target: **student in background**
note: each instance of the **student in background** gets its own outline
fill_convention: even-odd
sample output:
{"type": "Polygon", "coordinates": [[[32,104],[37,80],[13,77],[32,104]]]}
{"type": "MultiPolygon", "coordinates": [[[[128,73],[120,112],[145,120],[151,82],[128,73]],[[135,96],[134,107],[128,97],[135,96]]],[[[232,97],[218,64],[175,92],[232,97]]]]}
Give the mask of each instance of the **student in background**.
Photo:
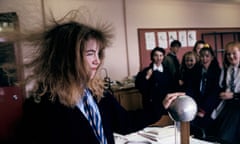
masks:
{"type": "Polygon", "coordinates": [[[197,55],[197,63],[200,59],[200,52],[201,48],[203,48],[205,43],[206,42],[202,40],[198,40],[198,42],[197,40],[193,48],[193,52],[197,55]]]}
{"type": "Polygon", "coordinates": [[[196,77],[199,79],[195,82],[198,84],[198,91],[195,97],[196,103],[197,101],[198,110],[196,118],[191,122],[191,124],[204,130],[206,134],[207,135],[208,135],[210,130],[209,128],[212,124],[213,123],[213,119],[211,118],[211,114],[215,107],[216,107],[220,100],[218,96],[219,94],[220,88],[218,82],[219,84],[219,79],[221,70],[217,60],[214,55],[214,52],[212,48],[207,44],[205,44],[203,48],[200,51],[200,62],[201,66],[200,67],[199,72],[196,73],[196,77]]]}
{"type": "Polygon", "coordinates": [[[240,43],[238,42],[229,42],[225,47],[224,60],[223,65],[224,67],[221,74],[220,81],[221,90],[220,97],[223,101],[222,105],[218,107],[220,111],[218,117],[216,114],[216,119],[214,125],[215,125],[213,129],[215,132],[216,139],[217,138],[224,142],[221,143],[235,144],[239,144],[240,140],[240,43]]]}
{"type": "Polygon", "coordinates": [[[185,53],[184,53],[181,66],[180,68],[180,72],[179,83],[181,91],[183,91],[188,95],[196,99],[196,93],[198,90],[198,86],[196,82],[197,80],[196,74],[199,72],[200,66],[198,62],[197,64],[197,55],[193,51],[189,51],[185,53]]]}
{"type": "Polygon", "coordinates": [[[137,74],[135,82],[135,85],[142,95],[142,100],[144,115],[142,120],[144,121],[142,125],[146,126],[154,123],[160,119],[162,115],[166,114],[166,111],[163,106],[162,103],[163,100],[167,94],[167,93],[172,92],[176,89],[173,88],[173,80],[168,70],[164,64],[162,63],[165,55],[165,51],[163,48],[157,47],[151,51],[151,62],[149,66],[145,68],[137,74]]]}
{"type": "Polygon", "coordinates": [[[179,77],[179,71],[180,65],[179,61],[177,57],[177,54],[179,50],[180,47],[181,49],[181,42],[177,40],[173,40],[170,45],[170,51],[166,56],[163,61],[164,65],[168,68],[173,80],[174,80],[174,89],[176,89],[176,91],[179,87],[179,81],[178,83],[179,77]]]}

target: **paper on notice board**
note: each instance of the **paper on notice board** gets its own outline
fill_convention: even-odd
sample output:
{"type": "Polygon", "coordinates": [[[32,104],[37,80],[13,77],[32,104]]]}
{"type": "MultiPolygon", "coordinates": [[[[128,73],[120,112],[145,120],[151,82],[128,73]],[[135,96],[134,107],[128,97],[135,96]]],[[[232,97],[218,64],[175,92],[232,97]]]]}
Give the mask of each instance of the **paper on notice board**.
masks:
{"type": "Polygon", "coordinates": [[[169,42],[169,46],[173,40],[177,40],[177,32],[175,31],[170,31],[168,32],[169,42]]]}
{"type": "Polygon", "coordinates": [[[182,47],[187,47],[187,32],[185,31],[179,31],[178,34],[179,40],[181,43],[182,47]]]}
{"type": "Polygon", "coordinates": [[[146,32],[145,34],[145,38],[146,48],[147,50],[151,50],[155,47],[156,47],[155,35],[154,32],[146,32]]]}
{"type": "Polygon", "coordinates": [[[195,44],[197,40],[196,39],[197,35],[196,37],[196,31],[194,30],[190,31],[188,31],[188,36],[187,37],[188,41],[188,45],[189,47],[193,47],[195,44]]]}
{"type": "Polygon", "coordinates": [[[168,47],[167,34],[166,32],[159,32],[157,33],[158,39],[158,46],[163,48],[167,48],[168,47]]]}

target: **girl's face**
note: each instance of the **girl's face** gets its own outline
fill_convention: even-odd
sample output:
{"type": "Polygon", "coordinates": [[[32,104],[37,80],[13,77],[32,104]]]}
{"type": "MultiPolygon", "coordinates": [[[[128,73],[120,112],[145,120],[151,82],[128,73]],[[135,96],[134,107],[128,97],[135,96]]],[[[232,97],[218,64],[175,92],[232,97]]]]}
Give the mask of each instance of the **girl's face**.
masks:
{"type": "Polygon", "coordinates": [[[200,53],[200,58],[202,65],[206,68],[208,68],[210,64],[213,59],[213,57],[209,51],[204,51],[200,53]]]}
{"type": "Polygon", "coordinates": [[[204,44],[201,43],[197,45],[196,50],[197,54],[200,55],[200,51],[202,47],[203,49],[204,45],[204,44]]]}
{"type": "Polygon", "coordinates": [[[238,47],[234,46],[235,47],[230,47],[226,49],[226,55],[227,59],[231,65],[235,66],[239,64],[240,58],[240,51],[238,47]]]}
{"type": "Polygon", "coordinates": [[[98,68],[100,64],[99,53],[99,46],[96,40],[95,39],[91,39],[87,41],[85,48],[84,58],[86,63],[87,63],[88,67],[90,69],[91,77],[90,76],[91,80],[95,75],[98,68]]]}
{"type": "Polygon", "coordinates": [[[196,59],[194,55],[187,55],[185,59],[185,64],[188,69],[192,69],[196,63],[196,59]]]}
{"type": "Polygon", "coordinates": [[[158,67],[162,62],[163,61],[164,55],[162,52],[158,51],[156,51],[153,56],[154,62],[158,67]]]}

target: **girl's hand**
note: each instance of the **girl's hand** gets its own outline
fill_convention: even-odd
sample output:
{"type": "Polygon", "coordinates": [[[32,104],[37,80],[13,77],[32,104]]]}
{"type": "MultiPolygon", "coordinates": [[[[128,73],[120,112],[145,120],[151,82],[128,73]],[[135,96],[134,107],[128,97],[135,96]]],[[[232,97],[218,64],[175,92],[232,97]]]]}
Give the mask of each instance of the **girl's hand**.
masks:
{"type": "Polygon", "coordinates": [[[179,84],[181,87],[184,83],[184,81],[183,80],[179,80],[179,84]]]}
{"type": "Polygon", "coordinates": [[[165,109],[168,109],[173,100],[174,100],[179,96],[185,95],[185,93],[183,92],[178,92],[174,93],[171,93],[167,94],[164,100],[163,101],[163,105],[165,109]]]}
{"type": "Polygon", "coordinates": [[[233,92],[221,92],[220,94],[220,98],[224,100],[232,99],[234,94],[233,92]]]}
{"type": "Polygon", "coordinates": [[[150,68],[147,72],[146,78],[147,80],[151,77],[153,70],[151,69],[150,68]]]}

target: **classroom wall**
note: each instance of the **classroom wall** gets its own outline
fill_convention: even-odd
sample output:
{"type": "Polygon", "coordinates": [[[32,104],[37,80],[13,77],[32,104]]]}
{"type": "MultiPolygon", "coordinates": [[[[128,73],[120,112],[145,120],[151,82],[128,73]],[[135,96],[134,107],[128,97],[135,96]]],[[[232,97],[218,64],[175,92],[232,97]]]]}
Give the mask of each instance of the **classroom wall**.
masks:
{"type": "Polygon", "coordinates": [[[138,45],[137,28],[188,28],[192,27],[193,28],[198,27],[202,28],[207,27],[240,27],[240,19],[238,18],[240,13],[240,5],[235,4],[217,3],[195,2],[184,1],[178,0],[179,1],[167,0],[129,0],[126,7],[127,19],[127,27],[128,45],[129,55],[131,55],[129,62],[131,66],[130,69],[130,74],[133,75],[138,71],[139,67],[139,52],[138,45]]]}
{"type": "MultiPolygon", "coordinates": [[[[103,0],[28,0],[0,0],[0,12],[16,11],[19,17],[21,31],[27,31],[37,29],[43,29],[45,24],[47,24],[51,14],[56,18],[61,18],[67,12],[72,9],[80,8],[88,15],[94,18],[88,20],[93,23],[99,21],[112,23],[114,30],[115,37],[113,40],[113,45],[106,50],[106,59],[103,66],[107,69],[110,77],[114,80],[121,80],[129,76],[135,75],[139,70],[140,66],[137,29],[140,28],[167,28],[210,27],[240,27],[240,21],[239,17],[240,9],[240,4],[214,3],[215,2],[208,3],[204,2],[192,2],[181,0],[103,0]]],[[[29,53],[30,47],[23,45],[23,56],[26,60],[29,53]]]]}
{"type": "MultiPolygon", "coordinates": [[[[82,20],[93,25],[99,22],[104,23],[108,23],[112,24],[114,37],[112,41],[112,45],[106,50],[106,56],[103,67],[107,69],[108,75],[113,79],[121,79],[127,76],[127,69],[126,64],[127,66],[126,48],[125,33],[124,27],[123,8],[123,1],[121,0],[65,0],[46,0],[45,7],[46,12],[45,13],[48,18],[51,10],[54,16],[55,17],[60,18],[67,13],[70,9],[80,9],[80,13],[85,16],[81,16],[80,20],[82,20]]],[[[102,76],[105,77],[104,71],[100,71],[102,76]]]]}

